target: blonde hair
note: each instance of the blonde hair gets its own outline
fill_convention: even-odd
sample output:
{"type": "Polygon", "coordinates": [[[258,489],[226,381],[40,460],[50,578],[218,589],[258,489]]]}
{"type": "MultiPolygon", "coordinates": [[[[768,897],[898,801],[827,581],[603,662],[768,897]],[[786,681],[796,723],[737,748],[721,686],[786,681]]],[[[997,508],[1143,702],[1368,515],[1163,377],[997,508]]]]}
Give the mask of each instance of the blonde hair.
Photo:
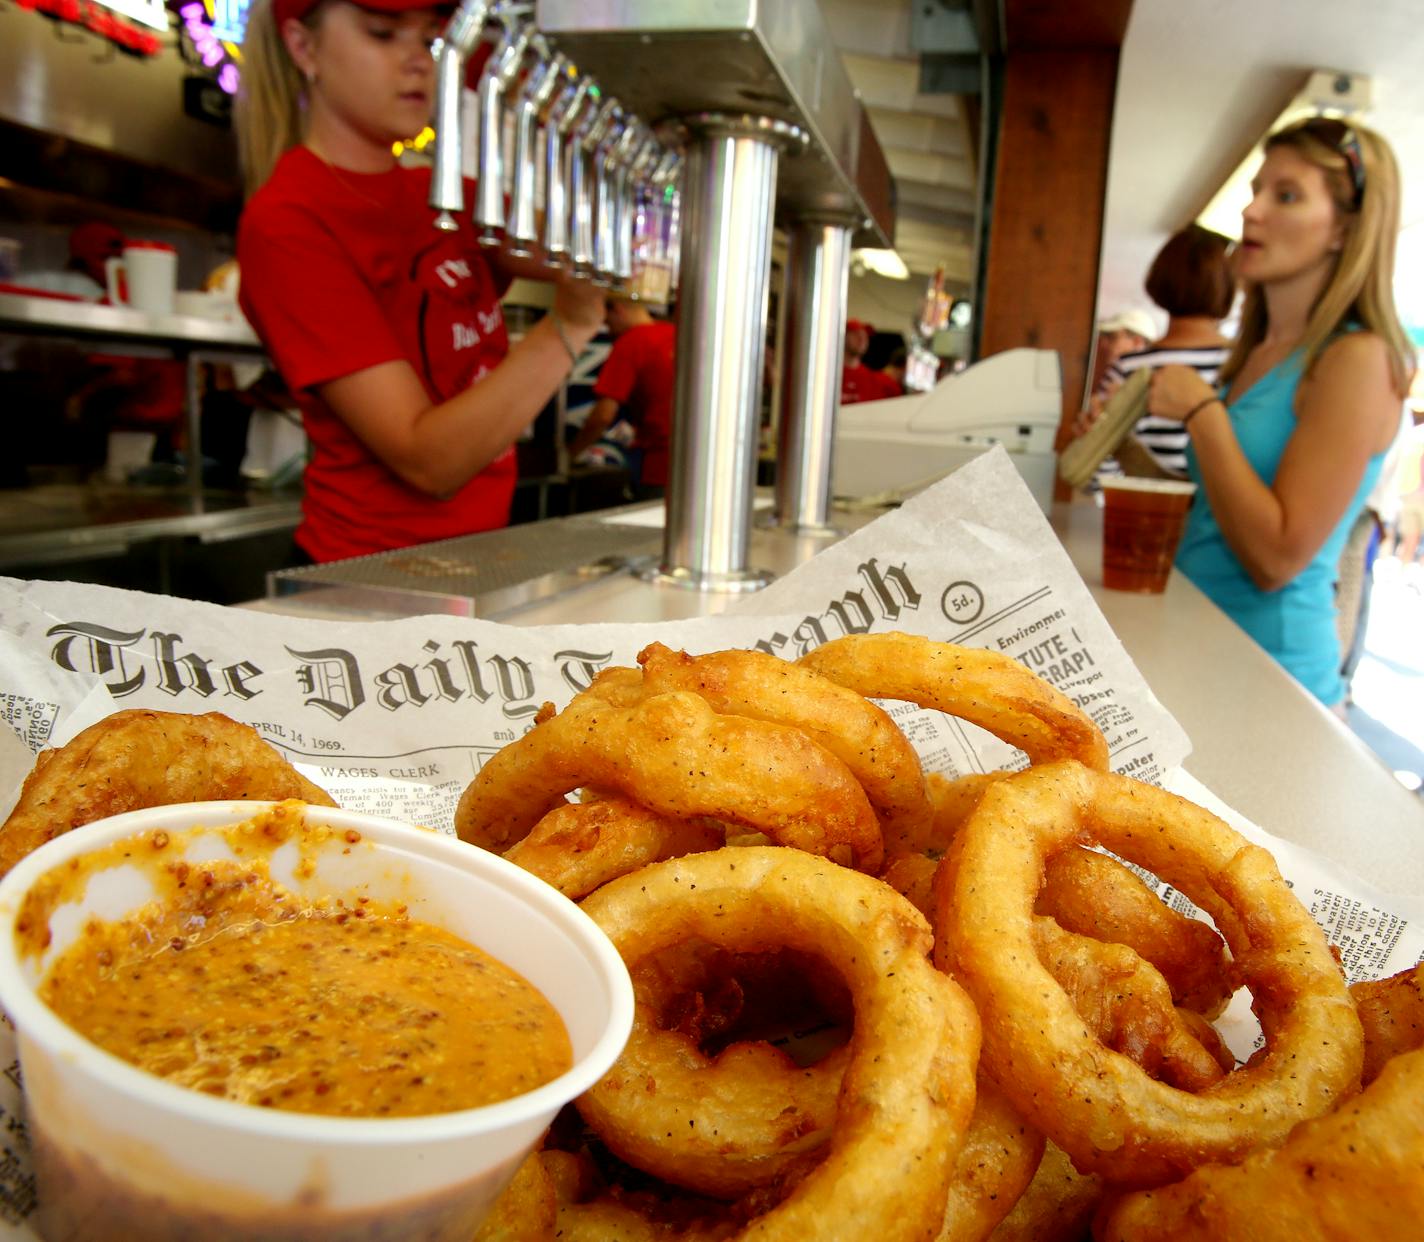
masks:
{"type": "MultiPolygon", "coordinates": [[[[1400,177],[1393,152],[1383,137],[1361,126],[1338,121],[1343,142],[1334,144],[1323,133],[1325,118],[1309,118],[1268,137],[1265,151],[1287,147],[1322,170],[1343,229],[1343,243],[1333,272],[1311,310],[1300,346],[1304,353],[1304,371],[1307,375],[1321,352],[1346,322],[1355,322],[1381,337],[1389,349],[1392,382],[1401,400],[1407,393],[1415,366],[1415,351],[1398,318],[1393,291],[1396,237],[1399,231],[1400,177]],[[1352,133],[1358,145],[1363,176],[1359,191],[1343,145],[1352,133]]],[[[1236,345],[1218,373],[1220,382],[1227,385],[1239,373],[1252,349],[1265,337],[1267,314],[1261,287],[1253,285],[1247,288],[1236,345]]]]}
{"type": "MultiPolygon", "coordinates": [[[[272,0],[255,0],[250,9],[242,49],[242,74],[234,111],[239,157],[246,193],[248,198],[267,180],[282,154],[303,140],[305,83],[301,73],[289,54],[272,11],[272,0]]],[[[320,5],[303,21],[312,24],[320,5]]]]}

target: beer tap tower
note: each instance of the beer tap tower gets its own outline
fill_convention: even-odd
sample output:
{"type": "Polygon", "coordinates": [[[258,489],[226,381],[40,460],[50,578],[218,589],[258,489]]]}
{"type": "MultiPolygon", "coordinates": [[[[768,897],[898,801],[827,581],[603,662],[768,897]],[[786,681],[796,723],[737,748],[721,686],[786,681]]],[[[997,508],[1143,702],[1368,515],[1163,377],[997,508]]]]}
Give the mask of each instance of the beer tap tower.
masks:
{"type": "Polygon", "coordinates": [[[830,38],[816,0],[722,0],[714,6],[694,0],[536,0],[536,23],[552,45],[616,90],[626,108],[655,123],[658,134],[681,149],[681,249],[674,437],[662,560],[655,579],[707,590],[753,590],[768,578],[749,563],[773,225],[780,222],[790,235],[786,377],[778,450],[777,524],[798,534],[829,533],[831,450],[838,404],[849,253],[853,243],[887,247],[894,230],[889,169],[830,38]]]}
{"type": "Polygon", "coordinates": [[[789,313],[775,523],[796,534],[835,533],[829,525],[831,453],[838,400],[849,256],[852,244],[889,246],[894,224],[890,174],[863,109],[850,85],[815,0],[722,0],[714,6],[695,0],[540,0],[529,2],[462,0],[438,45],[437,136],[431,198],[439,227],[451,227],[463,204],[459,103],[466,59],[492,20],[500,35],[481,82],[480,180],[475,219],[483,243],[528,246],[535,238],[534,127],[542,126],[544,249],[549,261],[611,287],[627,290],[653,249],[680,215],[676,416],[662,559],[651,578],[701,590],[742,591],[762,586],[770,576],[749,564],[773,229],[779,221],[789,233],[789,313]],[[504,108],[514,116],[513,200],[506,220],[502,152],[504,108]]]}

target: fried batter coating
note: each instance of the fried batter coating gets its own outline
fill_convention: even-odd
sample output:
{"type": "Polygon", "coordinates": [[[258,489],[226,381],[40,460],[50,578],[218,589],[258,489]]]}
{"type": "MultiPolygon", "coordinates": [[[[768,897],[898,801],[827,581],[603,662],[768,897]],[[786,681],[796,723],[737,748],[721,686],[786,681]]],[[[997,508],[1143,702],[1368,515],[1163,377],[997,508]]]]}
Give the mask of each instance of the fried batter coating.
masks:
{"type": "Polygon", "coordinates": [[[116,712],[82,731],[65,746],[41,752],[23,786],[19,800],[0,831],[0,875],[43,843],[72,829],[119,813],[180,802],[236,799],[265,800],[299,799],[315,805],[335,806],[330,796],[296,771],[256,730],[219,713],[196,715],[141,709],[116,712]]]}
{"type": "MultiPolygon", "coordinates": [[[[925,960],[931,936],[923,918],[882,883],[794,850],[774,847],[728,849],[660,863],[604,886],[582,904],[631,965],[695,936],[741,953],[785,948],[825,958],[850,987],[855,1005],[854,1029],[827,1154],[781,1201],[735,1236],[773,1241],[813,1237],[876,1238],[881,1242],[916,1242],[934,1236],[973,1111],[977,1022],[959,987],[925,960]]],[[[650,1132],[624,1112],[668,1083],[637,1077],[618,1090],[605,1079],[578,1103],[581,1111],[617,1155],[629,1143],[656,1142],[671,1126],[650,1132]],[[613,1110],[594,1119],[587,1106],[599,1093],[613,1110]]],[[[680,1117],[679,1134],[695,1131],[715,1143],[720,1113],[692,1102],[694,1111],[680,1117]]],[[[618,1065],[628,1072],[628,1051],[618,1065]]]]}
{"type": "Polygon", "coordinates": [[[840,759],[860,782],[877,813],[889,845],[899,843],[910,845],[926,839],[931,820],[931,809],[919,756],[886,711],[859,694],[799,665],[758,650],[732,650],[693,656],[654,642],[639,653],[644,694],[686,690],[700,695],[719,713],[745,716],[798,728],[840,759]]]}
{"type": "Polygon", "coordinates": [[[845,636],[822,645],[801,658],[798,662],[868,697],[905,700],[967,720],[1024,751],[1035,764],[1071,757],[1096,770],[1108,769],[1108,746],[1099,728],[1071,700],[1010,657],[998,653],[894,632],[845,636]]]}
{"type": "Polygon", "coordinates": [[[943,1220],[935,1242],[980,1242],[989,1237],[1031,1183],[1044,1151],[1045,1141],[982,1074],[977,1080],[975,1109],[965,1144],[956,1165],[943,1220]]]}
{"type": "Polygon", "coordinates": [[[1103,1181],[1099,1176],[1079,1173],[1061,1149],[1049,1141],[1032,1181],[1005,1218],[989,1237],[989,1242],[1083,1242],[1093,1215],[1104,1193],[1103,1181]]]}
{"type": "Polygon", "coordinates": [[[1424,962],[1382,980],[1357,983],[1349,988],[1365,1032],[1365,1063],[1362,1079],[1366,1086],[1375,1079],[1387,1061],[1397,1055],[1424,1046],[1424,962]]]}
{"type": "MultiPolygon", "coordinates": [[[[1174,1005],[1214,1018],[1224,1010],[1238,983],[1223,940],[1214,929],[1169,907],[1129,868],[1116,859],[1094,850],[1071,848],[1046,861],[1044,885],[1035,904],[1036,913],[1053,918],[1062,928],[1098,940],[1128,946],[1157,969],[1171,988],[1174,1005]]],[[[938,853],[946,850],[987,789],[1012,773],[996,772],[951,779],[931,773],[928,785],[935,810],[933,847],[938,853]]],[[[887,861],[882,877],[928,915],[930,883],[935,864],[922,854],[895,852],[887,861]]]]}
{"type": "Polygon", "coordinates": [[[1036,904],[1036,912],[1050,917],[1067,930],[1129,947],[1158,969],[1170,987],[1175,1004],[1213,1018],[1222,1013],[1236,988],[1236,979],[1222,938],[1214,929],[1167,906],[1137,875],[1117,860],[1099,852],[1081,848],[1064,851],[1046,862],[1044,886],[1036,904]]]}
{"type": "Polygon", "coordinates": [[[542,1160],[542,1153],[537,1150],[530,1153],[516,1171],[513,1178],[497,1200],[470,1242],[552,1242],[557,1222],[557,1206],[554,1184],[542,1160]]]}
{"type": "Polygon", "coordinates": [[[983,1068],[1029,1120],[1068,1152],[1078,1166],[1125,1185],[1169,1183],[1206,1160],[1237,1160],[1256,1146],[1282,1141],[1298,1121],[1323,1114],[1357,1089],[1364,1050],[1360,1024],[1322,930],[1282,878],[1271,856],[1205,810],[1160,789],[1068,761],[1020,772],[989,790],[940,865],[947,879],[936,882],[936,963],[951,971],[976,1001],[983,1026],[983,1068]],[[1180,887],[1222,930],[1254,1003],[1267,1048],[1261,1059],[1197,1093],[1149,1078],[1130,1058],[1116,1054],[1093,1037],[1070,998],[1038,960],[1032,909],[1048,859],[1072,846],[1101,844],[1180,887]]]}
{"type": "Polygon", "coordinates": [[[505,858],[550,884],[572,900],[579,900],[606,882],[656,861],[722,847],[726,834],[715,824],[704,819],[686,820],[665,817],[615,795],[586,802],[564,804],[545,815],[525,838],[506,851],[505,858]]]}
{"type": "Polygon", "coordinates": [[[1104,1207],[1094,1232],[1100,1242],[1215,1242],[1224,1238],[1267,1242],[1388,1242],[1416,1235],[1424,1218],[1424,1052],[1423,1048],[1392,1058],[1369,1087],[1328,1115],[1298,1124],[1281,1146],[1260,1148],[1236,1165],[1203,1164],[1178,1184],[1128,1195],[1104,1207]]]}
{"type": "Polygon", "coordinates": [[[884,857],[880,827],[862,788],[844,764],[799,730],[758,720],[717,714],[697,694],[671,693],[652,696],[635,706],[619,706],[586,692],[487,761],[459,801],[454,822],[461,839],[502,853],[519,840],[571,790],[589,784],[615,790],[658,813],[675,818],[710,817],[763,831],[777,842],[873,871],[884,857]]]}

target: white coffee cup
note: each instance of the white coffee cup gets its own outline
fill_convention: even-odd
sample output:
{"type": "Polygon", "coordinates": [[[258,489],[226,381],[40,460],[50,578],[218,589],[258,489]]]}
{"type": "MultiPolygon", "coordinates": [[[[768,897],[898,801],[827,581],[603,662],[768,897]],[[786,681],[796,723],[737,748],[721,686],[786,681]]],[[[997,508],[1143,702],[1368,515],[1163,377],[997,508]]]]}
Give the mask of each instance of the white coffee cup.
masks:
{"type": "Polygon", "coordinates": [[[124,243],[122,258],[109,258],[105,264],[109,301],[116,305],[127,304],[135,309],[158,314],[173,314],[177,272],[177,255],[174,247],[165,243],[146,240],[129,240],[124,243]]]}

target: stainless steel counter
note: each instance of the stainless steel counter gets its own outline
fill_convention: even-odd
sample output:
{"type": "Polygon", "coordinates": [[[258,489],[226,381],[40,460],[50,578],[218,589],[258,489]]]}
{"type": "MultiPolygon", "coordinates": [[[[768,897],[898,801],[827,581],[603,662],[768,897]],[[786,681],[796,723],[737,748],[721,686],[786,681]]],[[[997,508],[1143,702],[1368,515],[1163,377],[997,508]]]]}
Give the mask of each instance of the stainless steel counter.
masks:
{"type": "Polygon", "coordinates": [[[124,341],[186,352],[195,349],[233,351],[243,355],[261,355],[262,345],[246,321],[233,322],[200,316],[152,314],[126,307],[0,292],[0,331],[92,340],[124,341]]]}
{"type": "MultiPolygon", "coordinates": [[[[1160,700],[1184,727],[1195,749],[1184,767],[1226,803],[1277,836],[1316,850],[1386,891],[1424,893],[1424,802],[1401,787],[1383,765],[1345,726],[1298,686],[1275,662],[1183,576],[1174,572],[1166,594],[1159,596],[1118,593],[1102,587],[1100,565],[1101,514],[1094,504],[1055,505],[1051,521],[1101,609],[1160,700]]],[[[625,571],[574,579],[571,565],[555,570],[566,589],[498,596],[479,608],[474,583],[468,613],[516,624],[674,620],[723,611],[735,598],[643,582],[625,571]]],[[[506,556],[522,544],[530,555],[565,543],[572,534],[598,542],[597,528],[604,523],[609,547],[630,540],[629,522],[640,522],[651,537],[657,532],[660,507],[593,514],[425,547],[421,553],[497,537],[506,556]]],[[[758,526],[752,536],[751,563],[784,574],[826,546],[825,540],[758,526]]],[[[348,616],[381,597],[356,591],[262,602],[264,609],[348,616]]],[[[859,527],[877,515],[834,513],[843,530],[859,527]]],[[[466,564],[479,564],[478,546],[462,552],[466,564]]],[[[386,595],[382,615],[391,615],[394,601],[386,595]]]]}
{"type": "Polygon", "coordinates": [[[208,543],[295,528],[300,516],[299,499],[292,494],[232,493],[205,488],[202,480],[201,405],[201,365],[260,361],[264,348],[248,324],[192,315],[156,315],[131,308],[0,292],[0,333],[82,342],[108,354],[173,357],[185,363],[187,372],[185,399],[187,473],[182,487],[154,488],[36,486],[9,494],[0,505],[0,566],[13,567],[68,560],[80,557],[122,555],[137,543],[197,536],[208,543]]]}

